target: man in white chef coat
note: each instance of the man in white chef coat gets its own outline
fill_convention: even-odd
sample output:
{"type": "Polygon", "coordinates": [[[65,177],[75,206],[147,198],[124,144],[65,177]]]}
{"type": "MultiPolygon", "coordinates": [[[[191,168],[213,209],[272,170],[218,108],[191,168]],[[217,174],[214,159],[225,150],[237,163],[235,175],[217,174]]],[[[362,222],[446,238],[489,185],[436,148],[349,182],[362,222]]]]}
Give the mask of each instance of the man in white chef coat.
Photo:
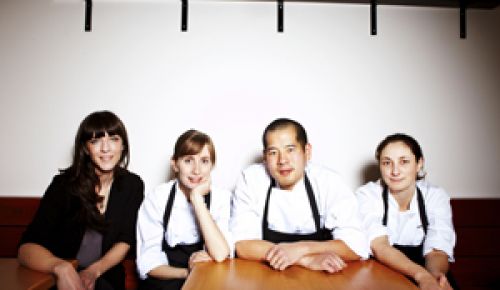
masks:
{"type": "Polygon", "coordinates": [[[306,131],[300,123],[290,119],[281,118],[273,121],[266,128],[263,135],[263,164],[253,164],[242,172],[232,198],[231,219],[231,228],[236,244],[236,254],[240,258],[262,261],[266,261],[274,269],[283,270],[292,265],[299,265],[314,270],[322,270],[332,274],[346,267],[346,261],[368,258],[369,250],[367,239],[362,230],[356,198],[350,188],[343,182],[338,174],[326,168],[310,163],[312,145],[308,143],[306,131]]]}

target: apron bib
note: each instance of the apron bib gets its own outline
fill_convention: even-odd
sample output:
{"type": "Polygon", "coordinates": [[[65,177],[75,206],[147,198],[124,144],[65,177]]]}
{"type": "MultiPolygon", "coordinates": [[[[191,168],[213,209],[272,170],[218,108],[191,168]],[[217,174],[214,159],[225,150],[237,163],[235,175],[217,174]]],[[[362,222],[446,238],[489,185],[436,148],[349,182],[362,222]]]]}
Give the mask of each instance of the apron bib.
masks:
{"type": "Polygon", "coordinates": [[[309,234],[293,234],[276,231],[269,229],[268,224],[268,209],[271,191],[272,191],[272,188],[276,186],[276,182],[271,178],[271,183],[268,189],[266,199],[264,210],[262,225],[263,240],[270,241],[274,243],[287,242],[293,242],[307,240],[322,241],[327,240],[331,240],[332,238],[331,230],[324,228],[320,228],[320,219],[318,210],[311,185],[307,176],[308,175],[304,175],[304,181],[314,221],[315,222],[316,232],[309,234]]]}
{"type": "MultiPolygon", "coordinates": [[[[163,224],[164,232],[163,230],[162,250],[166,255],[170,266],[182,268],[188,268],[188,262],[190,257],[193,253],[203,249],[204,241],[202,236],[200,235],[201,239],[199,242],[192,244],[178,245],[171,247],[166,241],[165,236],[175,197],[176,188],[174,183],[170,192],[169,198],[167,202],[163,220],[163,224]]],[[[146,290],[174,290],[181,289],[186,279],[158,279],[149,277],[141,282],[141,289],[146,290]]],[[[203,197],[208,209],[210,209],[210,197],[211,193],[209,193],[203,197]]]]}
{"type": "MultiPolygon", "coordinates": [[[[415,263],[420,265],[425,268],[425,258],[423,254],[423,246],[427,233],[429,223],[426,212],[423,196],[419,188],[417,186],[417,195],[418,207],[420,218],[424,232],[424,237],[421,243],[415,246],[411,245],[402,245],[394,244],[393,246],[400,251],[407,257],[415,263]]],[[[385,185],[383,190],[382,195],[384,206],[384,213],[382,225],[387,226],[388,212],[388,189],[385,185]]],[[[459,288],[453,276],[449,270],[446,274],[447,279],[449,283],[454,290],[458,290],[459,288]]],[[[416,284],[418,284],[412,278],[411,280],[416,284]]]]}
{"type": "MultiPolygon", "coordinates": [[[[422,241],[419,245],[402,245],[394,244],[393,246],[399,250],[406,255],[409,259],[418,264],[425,267],[425,258],[423,255],[423,244],[427,233],[428,225],[428,221],[425,208],[425,204],[423,198],[423,196],[419,188],[417,186],[417,194],[418,208],[422,225],[424,232],[424,237],[422,241]]],[[[388,189],[385,185],[383,190],[382,195],[384,206],[384,214],[382,224],[387,227],[388,213],[388,189]]]]}

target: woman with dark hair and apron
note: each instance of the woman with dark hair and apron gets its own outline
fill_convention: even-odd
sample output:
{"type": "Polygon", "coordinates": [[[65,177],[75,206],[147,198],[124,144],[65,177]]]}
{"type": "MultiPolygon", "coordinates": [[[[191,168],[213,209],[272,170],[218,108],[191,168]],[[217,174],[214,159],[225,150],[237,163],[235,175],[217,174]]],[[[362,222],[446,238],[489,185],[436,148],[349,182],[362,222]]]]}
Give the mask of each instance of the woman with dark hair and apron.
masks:
{"type": "Polygon", "coordinates": [[[137,265],[141,280],[139,289],[150,290],[180,289],[194,264],[198,262],[211,261],[221,262],[230,256],[230,248],[227,241],[230,203],[230,191],[214,188],[211,184],[210,174],[215,163],[215,149],[210,137],[205,134],[195,130],[188,130],[179,137],[176,143],[171,161],[171,166],[176,175],[176,178],[155,188],[146,198],[139,211],[137,226],[137,265]]]}
{"type": "Polygon", "coordinates": [[[453,254],[456,238],[452,222],[452,215],[449,195],[443,189],[431,185],[422,179],[425,175],[423,171],[424,159],[421,147],[415,139],[405,134],[395,134],[387,137],[377,146],[376,155],[382,179],[376,182],[370,182],[359,188],[356,193],[359,201],[364,225],[367,231],[373,256],[379,261],[411,278],[422,290],[445,289],[456,289],[456,283],[449,273],[449,262],[454,261],[453,254]]]}

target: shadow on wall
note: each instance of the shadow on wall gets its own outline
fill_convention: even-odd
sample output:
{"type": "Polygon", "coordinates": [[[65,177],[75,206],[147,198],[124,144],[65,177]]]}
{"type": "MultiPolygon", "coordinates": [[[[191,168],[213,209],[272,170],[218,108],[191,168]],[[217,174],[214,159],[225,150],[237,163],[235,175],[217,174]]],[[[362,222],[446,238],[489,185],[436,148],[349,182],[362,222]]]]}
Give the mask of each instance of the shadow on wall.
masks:
{"type": "Polygon", "coordinates": [[[171,168],[170,163],[170,161],[169,161],[168,165],[169,163],[169,165],[167,171],[167,175],[166,173],[167,179],[164,181],[167,182],[176,178],[175,171],[171,168]]]}
{"type": "MultiPolygon", "coordinates": [[[[254,164],[259,164],[263,162],[263,157],[261,152],[256,152],[252,155],[250,155],[250,156],[244,164],[244,166],[239,170],[238,175],[242,173],[241,172],[250,166],[254,164]]],[[[236,184],[234,184],[230,189],[231,192],[234,192],[236,187],[236,184]]]]}
{"type": "Polygon", "coordinates": [[[260,153],[255,153],[255,155],[251,158],[249,158],[249,162],[248,162],[247,166],[249,166],[256,163],[261,163],[263,162],[263,158],[262,153],[258,152],[260,153]]]}
{"type": "Polygon", "coordinates": [[[378,163],[374,161],[369,161],[363,165],[360,171],[360,180],[362,185],[368,182],[373,181],[380,179],[380,173],[378,163]]]}
{"type": "MultiPolygon", "coordinates": [[[[252,164],[261,163],[263,162],[263,157],[261,152],[258,152],[251,156],[245,164],[245,165],[240,171],[244,170],[245,169],[252,164]]],[[[170,163],[170,159],[166,167],[168,167],[164,170],[166,171],[166,178],[165,182],[167,182],[176,178],[174,170],[171,168],[170,163]]],[[[233,192],[234,190],[235,184],[232,190],[233,192]]]]}

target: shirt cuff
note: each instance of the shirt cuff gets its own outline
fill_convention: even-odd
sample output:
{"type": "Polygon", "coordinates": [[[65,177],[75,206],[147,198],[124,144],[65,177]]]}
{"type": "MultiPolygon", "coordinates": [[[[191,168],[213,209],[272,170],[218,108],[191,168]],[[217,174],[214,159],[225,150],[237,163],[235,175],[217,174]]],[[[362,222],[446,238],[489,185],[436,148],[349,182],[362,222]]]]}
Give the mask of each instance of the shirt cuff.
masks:
{"type": "Polygon", "coordinates": [[[373,228],[368,231],[368,241],[370,247],[372,241],[377,238],[383,236],[388,236],[387,228],[383,226],[375,228],[373,228]]]}
{"type": "Polygon", "coordinates": [[[423,252],[424,256],[428,254],[435,249],[435,250],[439,250],[445,252],[448,256],[448,261],[450,262],[454,262],[455,260],[453,254],[453,246],[437,239],[427,239],[424,243],[424,247],[423,252]]]}
{"type": "Polygon", "coordinates": [[[340,232],[336,232],[334,236],[335,240],[342,240],[347,246],[364,260],[369,258],[369,246],[368,241],[365,235],[361,232],[354,230],[343,230],[340,232]]]}
{"type": "Polygon", "coordinates": [[[140,278],[143,280],[147,278],[148,277],[148,273],[155,268],[164,265],[169,265],[168,260],[166,254],[162,251],[160,252],[150,253],[137,258],[137,266],[140,278]]]}

